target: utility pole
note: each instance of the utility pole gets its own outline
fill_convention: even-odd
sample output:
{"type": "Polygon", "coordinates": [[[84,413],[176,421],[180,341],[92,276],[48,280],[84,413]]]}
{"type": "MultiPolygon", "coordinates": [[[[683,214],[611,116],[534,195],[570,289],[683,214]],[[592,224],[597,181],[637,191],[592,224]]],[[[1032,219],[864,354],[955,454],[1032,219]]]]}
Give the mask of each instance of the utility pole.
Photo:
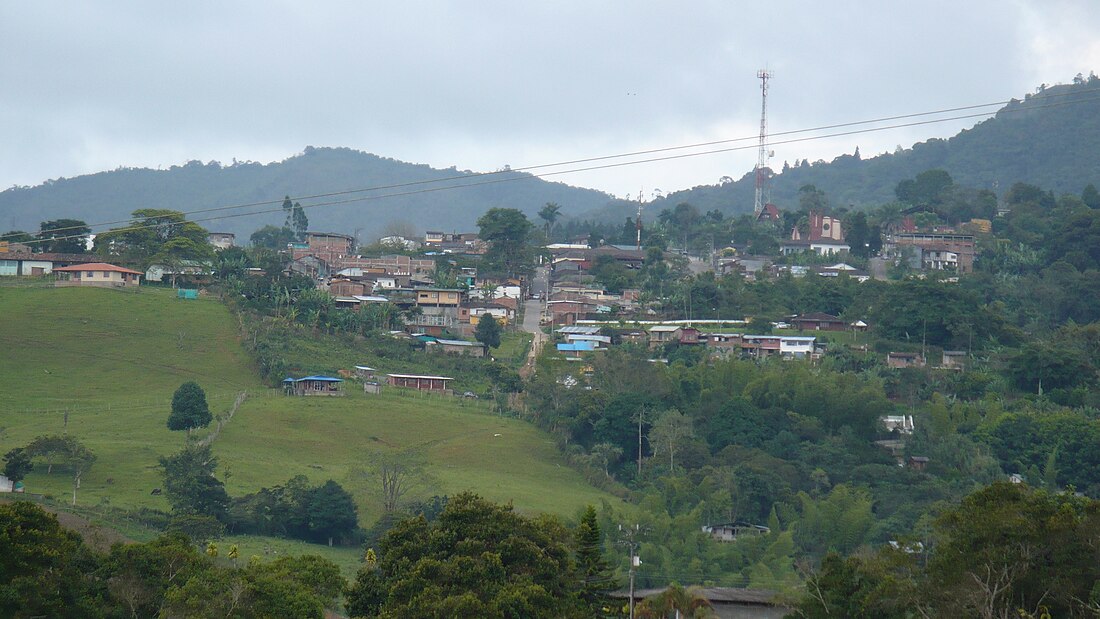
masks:
{"type": "Polygon", "coordinates": [[[628,595],[629,605],[629,619],[634,619],[635,615],[635,582],[636,568],[642,564],[637,552],[640,543],[637,538],[644,532],[637,523],[632,527],[623,527],[620,523],[619,527],[620,535],[624,536],[617,543],[628,546],[630,557],[630,567],[628,572],[629,578],[629,591],[628,595]]]}
{"type": "Polygon", "coordinates": [[[638,196],[638,205],[636,219],[636,250],[641,250],[641,244],[642,222],[641,218],[644,205],[643,202],[643,193],[640,189],[638,196]]]}

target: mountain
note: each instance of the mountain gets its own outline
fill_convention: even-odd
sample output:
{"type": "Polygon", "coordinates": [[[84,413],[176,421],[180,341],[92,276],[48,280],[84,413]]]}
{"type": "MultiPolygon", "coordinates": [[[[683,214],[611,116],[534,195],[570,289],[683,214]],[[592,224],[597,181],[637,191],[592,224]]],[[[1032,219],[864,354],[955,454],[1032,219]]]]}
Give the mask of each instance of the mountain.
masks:
{"type": "Polygon", "coordinates": [[[386,195],[390,197],[305,209],[313,230],[357,232],[364,243],[378,237],[391,223],[409,223],[414,230],[464,231],[474,229],[476,220],[490,207],[518,207],[532,218],[547,201],[560,204],[563,215],[577,214],[595,209],[613,199],[606,193],[543,180],[520,171],[488,175],[403,162],[345,148],[306,148],[302,153],[279,162],[264,164],[249,162],[227,165],[194,161],[167,169],[125,168],[67,179],[51,180],[34,187],[14,187],[0,193],[0,230],[17,229],[37,231],[41,221],[72,217],[93,224],[126,220],[138,208],[162,208],[187,211],[269,201],[273,204],[193,215],[198,220],[232,214],[271,210],[275,212],[200,221],[208,230],[232,232],[245,239],[256,229],[268,224],[281,225],[285,219],[279,205],[285,195],[304,196],[374,187],[392,187],[383,190],[301,200],[302,205],[386,195]],[[434,190],[458,185],[468,185],[462,189],[434,190]]]}
{"type": "MultiPolygon", "coordinates": [[[[857,154],[842,155],[829,162],[804,163],[778,171],[769,181],[773,202],[781,209],[798,208],[798,189],[810,183],[825,192],[832,206],[872,207],[895,200],[894,189],[899,182],[927,170],[939,168],[948,171],[957,184],[1002,193],[1019,181],[1057,192],[1079,194],[1088,183],[1100,184],[1100,79],[1091,76],[1071,84],[1040,88],[1037,93],[1008,103],[991,118],[948,139],[932,139],[897,152],[864,159],[857,154]]],[[[753,211],[754,178],[751,170],[738,180],[719,185],[700,186],[672,193],[645,206],[647,213],[655,214],[687,201],[702,212],[716,209],[730,215],[753,211]]],[[[618,222],[632,215],[636,206],[619,201],[590,214],[591,218],[618,222]]]]}

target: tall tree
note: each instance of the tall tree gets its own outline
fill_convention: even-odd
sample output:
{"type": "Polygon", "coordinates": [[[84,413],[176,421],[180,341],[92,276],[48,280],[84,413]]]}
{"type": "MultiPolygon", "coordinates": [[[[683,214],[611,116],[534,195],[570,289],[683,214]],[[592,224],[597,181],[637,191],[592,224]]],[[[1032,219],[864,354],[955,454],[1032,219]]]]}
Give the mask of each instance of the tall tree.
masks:
{"type": "Polygon", "coordinates": [[[97,457],[84,445],[72,436],[64,435],[38,436],[24,450],[26,454],[32,458],[44,458],[49,465],[48,472],[52,471],[53,466],[59,464],[68,468],[72,478],[73,487],[72,504],[76,506],[77,494],[82,476],[92,465],[97,457]]]}
{"type": "Polygon", "coordinates": [[[295,238],[295,234],[293,229],[288,227],[279,227],[270,225],[266,225],[252,233],[250,237],[250,242],[253,247],[260,247],[278,251],[285,250],[288,244],[294,242],[295,238]]]}
{"type": "Polygon", "coordinates": [[[39,244],[39,249],[44,252],[82,254],[86,252],[88,238],[91,233],[91,229],[83,220],[69,219],[59,219],[41,222],[40,231],[37,238],[43,242],[39,244]]]}
{"type": "Polygon", "coordinates": [[[501,330],[499,325],[491,314],[485,313],[478,318],[478,322],[474,333],[475,339],[490,348],[496,348],[500,346],[501,340],[501,330]]]}
{"type": "Polygon", "coordinates": [[[332,547],[334,537],[352,532],[358,527],[358,523],[355,504],[350,494],[333,480],[328,480],[326,483],[312,491],[307,505],[309,529],[315,535],[321,538],[327,538],[328,545],[332,547]]]}
{"type": "Polygon", "coordinates": [[[171,412],[167,421],[167,427],[172,431],[187,430],[189,436],[193,429],[208,426],[213,419],[208,406],[205,393],[199,385],[193,381],[188,381],[180,386],[175,392],[172,399],[171,412]]]}
{"type": "Polygon", "coordinates": [[[654,456],[665,455],[669,458],[669,471],[675,474],[675,457],[683,448],[685,440],[694,435],[691,418],[676,410],[670,410],[662,414],[653,425],[647,437],[654,452],[654,456]]]}
{"type": "Polygon", "coordinates": [[[24,448],[15,448],[6,453],[4,457],[5,464],[3,469],[3,473],[10,481],[17,482],[23,480],[28,473],[33,469],[33,464],[30,456],[24,448]]]}
{"type": "Polygon", "coordinates": [[[607,593],[616,587],[616,583],[609,563],[603,556],[603,537],[597,519],[596,510],[592,505],[588,505],[574,533],[576,544],[576,559],[577,569],[581,582],[580,597],[591,611],[598,614],[606,599],[607,593]]]}
{"type": "Polygon", "coordinates": [[[160,464],[164,472],[164,492],[176,514],[191,514],[212,516],[223,521],[227,514],[229,498],[222,481],[215,476],[217,459],[212,455],[210,445],[201,446],[190,444],[177,454],[160,458],[160,464]]]}
{"type": "Polygon", "coordinates": [[[549,238],[555,223],[560,216],[560,205],[552,202],[548,202],[542,207],[538,213],[538,217],[544,221],[544,230],[547,237],[549,238]]]}
{"type": "Polygon", "coordinates": [[[508,208],[492,208],[477,220],[480,239],[489,243],[489,249],[485,257],[486,266],[510,277],[528,274],[533,268],[533,249],[530,243],[530,235],[533,225],[520,210],[508,208]]]}

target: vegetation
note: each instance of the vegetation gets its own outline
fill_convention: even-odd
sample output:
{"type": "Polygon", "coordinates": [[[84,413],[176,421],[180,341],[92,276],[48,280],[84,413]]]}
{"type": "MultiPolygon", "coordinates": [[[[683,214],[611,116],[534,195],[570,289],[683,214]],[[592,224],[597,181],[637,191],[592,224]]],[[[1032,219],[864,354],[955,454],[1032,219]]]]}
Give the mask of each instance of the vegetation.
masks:
{"type": "Polygon", "coordinates": [[[168,429],[174,431],[187,430],[189,435],[193,429],[207,427],[213,419],[207,402],[205,393],[199,385],[193,381],[188,381],[180,386],[173,395],[171,410],[167,423],[168,429]]]}

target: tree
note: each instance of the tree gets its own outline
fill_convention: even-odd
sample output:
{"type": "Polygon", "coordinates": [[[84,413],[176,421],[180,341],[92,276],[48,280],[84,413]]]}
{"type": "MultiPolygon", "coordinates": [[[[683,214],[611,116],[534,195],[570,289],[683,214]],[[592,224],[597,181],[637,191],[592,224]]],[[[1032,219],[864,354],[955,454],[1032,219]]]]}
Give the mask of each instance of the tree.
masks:
{"type": "Polygon", "coordinates": [[[1091,183],[1085,187],[1081,195],[1082,200],[1090,209],[1100,209],[1100,191],[1098,191],[1096,186],[1091,183]]]}
{"type": "Polygon", "coordinates": [[[176,514],[195,514],[212,516],[223,522],[226,518],[229,502],[229,498],[222,481],[215,476],[217,459],[212,455],[210,445],[202,446],[191,444],[175,455],[160,458],[160,464],[164,472],[164,492],[176,514]]]}
{"type": "Polygon", "coordinates": [[[334,537],[352,532],[358,527],[356,506],[350,494],[333,480],[328,480],[326,483],[312,491],[307,506],[310,532],[321,538],[327,538],[328,545],[332,546],[334,537]]]}
{"type": "Polygon", "coordinates": [[[548,202],[542,207],[538,213],[538,217],[544,221],[544,228],[546,236],[549,237],[555,223],[560,216],[560,205],[552,202],[548,202]]]}
{"type": "Polygon", "coordinates": [[[95,569],[94,557],[84,547],[78,534],[62,527],[56,516],[29,502],[0,503],[0,575],[0,616],[20,618],[41,617],[98,617],[100,605],[91,591],[93,584],[86,576],[95,569]]]}
{"type": "Polygon", "coordinates": [[[501,340],[500,341],[501,330],[499,325],[491,314],[485,313],[480,315],[477,325],[474,332],[475,339],[490,348],[496,348],[500,346],[501,340]]]}
{"type": "Polygon", "coordinates": [[[370,460],[369,473],[377,476],[382,497],[383,508],[386,513],[396,512],[403,497],[418,486],[432,482],[426,471],[426,461],[422,454],[409,450],[400,452],[375,454],[370,460]]]}
{"type": "Polygon", "coordinates": [[[615,588],[616,584],[610,565],[603,555],[603,538],[597,519],[596,510],[592,505],[588,505],[574,534],[576,542],[576,560],[577,570],[581,579],[580,597],[590,610],[598,612],[604,601],[608,592],[615,588]]]}
{"type": "Polygon", "coordinates": [[[670,410],[662,414],[653,425],[648,435],[649,442],[654,452],[655,457],[661,454],[668,454],[670,472],[675,474],[675,455],[682,450],[684,441],[694,435],[691,419],[680,412],[675,410],[670,410]]]}
{"type": "Polygon", "coordinates": [[[72,476],[73,486],[72,504],[76,505],[77,495],[82,475],[90,468],[97,458],[87,447],[71,436],[51,435],[38,437],[23,449],[30,458],[44,458],[48,464],[48,472],[52,472],[53,465],[58,464],[68,467],[72,476]]]}
{"type": "Polygon", "coordinates": [[[524,214],[517,209],[503,208],[492,208],[477,220],[481,240],[488,242],[490,246],[484,260],[487,267],[510,277],[529,273],[533,266],[533,253],[529,238],[533,226],[524,214]]]}
{"type": "Polygon", "coordinates": [[[170,415],[167,422],[167,427],[172,431],[187,430],[189,436],[194,429],[208,426],[213,419],[208,406],[205,393],[199,385],[193,381],[188,381],[180,386],[175,392],[173,396],[170,415]]]}
{"type": "Polygon", "coordinates": [[[349,593],[349,607],[384,618],[409,617],[574,617],[581,607],[578,597],[579,580],[568,543],[569,532],[550,516],[530,518],[515,513],[511,506],[493,504],[467,492],[452,497],[439,517],[430,524],[422,515],[399,522],[381,540],[377,569],[363,568],[349,593]]]}
{"type": "Polygon", "coordinates": [[[23,448],[15,448],[6,453],[4,457],[5,465],[3,471],[4,476],[13,482],[18,482],[24,479],[27,474],[33,470],[33,465],[30,454],[23,448]]]}
{"type": "Polygon", "coordinates": [[[293,229],[286,227],[279,227],[270,225],[266,225],[252,233],[250,237],[250,242],[253,247],[260,247],[278,251],[285,250],[288,244],[294,242],[295,236],[293,229]]]}
{"type": "Polygon", "coordinates": [[[198,260],[209,260],[212,256],[212,250],[208,243],[208,232],[196,223],[187,220],[183,212],[165,209],[139,209],[132,212],[133,219],[128,225],[98,234],[95,239],[95,253],[105,256],[112,256],[149,264],[165,249],[165,244],[177,238],[188,239],[191,243],[178,242],[168,248],[177,259],[198,260]]]}
{"type": "Polygon", "coordinates": [[[69,219],[59,219],[41,222],[40,231],[37,238],[43,242],[39,244],[39,249],[44,252],[82,254],[87,251],[87,243],[88,237],[91,233],[91,229],[83,220],[69,219]]]}
{"type": "Polygon", "coordinates": [[[623,449],[620,447],[611,443],[600,443],[593,446],[590,451],[591,458],[600,466],[607,477],[611,478],[609,471],[609,466],[619,460],[623,454],[623,449]]]}
{"type": "Polygon", "coordinates": [[[286,214],[284,229],[293,231],[295,241],[304,241],[309,225],[308,219],[300,203],[292,203],[290,197],[286,195],[282,204],[282,208],[286,214]]]}

